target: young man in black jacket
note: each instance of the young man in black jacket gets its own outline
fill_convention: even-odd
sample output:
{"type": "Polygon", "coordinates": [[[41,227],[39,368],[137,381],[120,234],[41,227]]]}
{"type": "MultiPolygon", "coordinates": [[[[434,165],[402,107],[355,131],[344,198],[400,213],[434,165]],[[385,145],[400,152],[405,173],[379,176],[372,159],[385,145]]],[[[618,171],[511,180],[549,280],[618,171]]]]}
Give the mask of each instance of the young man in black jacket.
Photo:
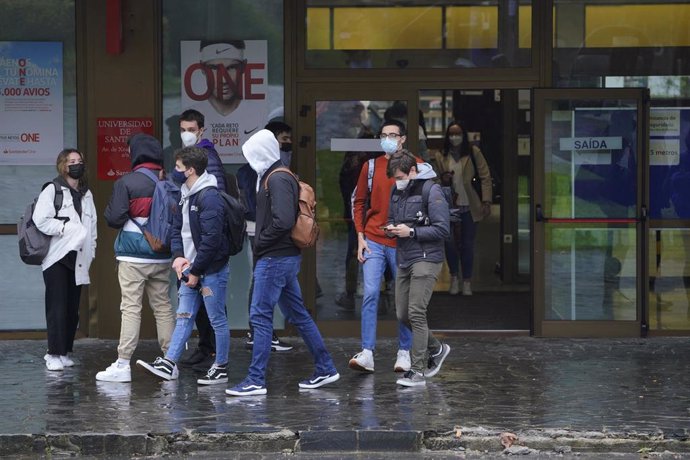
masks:
{"type": "Polygon", "coordinates": [[[230,337],[225,308],[226,289],[229,275],[229,244],[225,234],[225,210],[223,200],[218,191],[215,177],[206,172],[207,156],[202,149],[195,147],[185,147],[176,153],[173,177],[182,182],[180,211],[174,216],[171,245],[173,256],[173,268],[181,281],[178,294],[177,320],[169,348],[164,357],[158,357],[152,364],[140,360],[136,363],[154,374],[166,380],[177,380],[179,372],[176,365],[192,332],[194,320],[203,301],[216,337],[215,361],[208,370],[206,376],[196,380],[200,384],[209,385],[227,382],[227,368],[230,337]]]}
{"type": "Polygon", "coordinates": [[[297,328],[315,360],[316,368],[313,376],[298,383],[300,388],[317,388],[336,381],[340,378],[316,325],[305,307],[297,277],[301,262],[301,252],[291,239],[291,231],[297,219],[299,186],[294,177],[286,171],[277,172],[269,177],[272,171],[282,166],[278,141],[270,130],[263,129],[250,138],[243,146],[243,154],[258,176],[257,189],[256,230],[254,242],[254,252],[256,260],[250,317],[254,330],[254,343],[248,376],[240,383],[226,390],[227,395],[236,396],[263,395],[267,393],[265,381],[268,360],[270,356],[274,305],[278,304],[285,318],[297,328]]]}
{"type": "Polygon", "coordinates": [[[405,149],[393,155],[388,161],[387,176],[395,179],[396,185],[391,196],[387,224],[384,230],[387,236],[397,238],[396,261],[397,265],[396,284],[396,311],[398,320],[412,329],[411,368],[396,383],[408,387],[425,385],[425,377],[435,376],[450,351],[449,346],[438,341],[428,329],[426,316],[427,308],[445,256],[444,241],[449,235],[449,212],[447,202],[439,185],[430,181],[437,176],[428,163],[417,163],[417,159],[405,149]]]}

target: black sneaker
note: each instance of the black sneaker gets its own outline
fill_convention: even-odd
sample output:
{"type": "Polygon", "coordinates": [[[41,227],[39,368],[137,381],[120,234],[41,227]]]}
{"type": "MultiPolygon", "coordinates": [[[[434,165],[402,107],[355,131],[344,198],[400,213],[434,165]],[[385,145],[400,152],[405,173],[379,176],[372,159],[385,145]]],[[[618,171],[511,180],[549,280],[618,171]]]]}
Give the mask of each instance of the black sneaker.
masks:
{"type": "Polygon", "coordinates": [[[335,303],[343,309],[351,311],[355,309],[355,298],[353,294],[349,294],[346,292],[340,292],[335,298],[335,303]]]}
{"type": "Polygon", "coordinates": [[[428,362],[427,369],[423,376],[432,377],[436,375],[440,370],[443,363],[446,358],[451,350],[449,345],[443,342],[440,349],[429,357],[428,362]]]}
{"type": "Polygon", "coordinates": [[[181,365],[185,365],[190,366],[197,364],[205,360],[210,354],[204,351],[197,347],[192,354],[186,358],[182,359],[180,362],[181,365]]]}
{"type": "Polygon", "coordinates": [[[247,339],[245,342],[245,348],[248,349],[252,349],[254,344],[253,335],[251,331],[247,333],[247,339]]]}
{"type": "Polygon", "coordinates": [[[209,370],[207,371],[206,376],[197,380],[197,383],[201,385],[211,385],[228,382],[227,365],[219,366],[213,364],[209,370]]]}
{"type": "Polygon", "coordinates": [[[138,360],[136,364],[140,366],[155,375],[166,380],[176,380],[179,376],[179,372],[175,363],[168,359],[161,357],[157,357],[154,362],[149,364],[142,360],[138,360]]]}
{"type": "Polygon", "coordinates": [[[205,374],[209,369],[215,362],[215,354],[211,354],[206,356],[203,360],[196,364],[191,367],[194,372],[203,373],[205,374]]]}
{"type": "Polygon", "coordinates": [[[274,334],[271,343],[271,347],[273,351],[288,351],[294,348],[293,347],[293,346],[287,343],[282,341],[275,335],[274,334]]]}

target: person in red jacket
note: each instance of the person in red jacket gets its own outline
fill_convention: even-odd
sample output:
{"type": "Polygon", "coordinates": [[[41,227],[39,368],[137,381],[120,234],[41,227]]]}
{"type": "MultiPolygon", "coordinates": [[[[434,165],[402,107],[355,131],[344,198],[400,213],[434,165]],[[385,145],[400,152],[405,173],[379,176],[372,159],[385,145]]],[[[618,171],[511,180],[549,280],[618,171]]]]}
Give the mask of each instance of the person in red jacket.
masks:
{"type": "MultiPolygon", "coordinates": [[[[353,356],[349,363],[351,369],[363,372],[374,372],[374,359],[373,355],[376,341],[377,313],[381,281],[387,265],[395,277],[396,269],[396,240],[387,236],[382,229],[387,223],[391,190],[396,181],[392,178],[387,177],[387,166],[390,156],[401,149],[406,139],[405,125],[397,120],[391,119],[383,123],[380,134],[381,146],[385,154],[375,159],[371,193],[368,186],[368,163],[363,166],[358,179],[354,202],[353,218],[358,240],[357,256],[359,261],[363,266],[364,292],[361,315],[362,351],[353,356]]],[[[399,323],[399,348],[394,368],[397,373],[409,371],[411,365],[409,351],[412,339],[412,332],[403,323],[399,323]]]]}

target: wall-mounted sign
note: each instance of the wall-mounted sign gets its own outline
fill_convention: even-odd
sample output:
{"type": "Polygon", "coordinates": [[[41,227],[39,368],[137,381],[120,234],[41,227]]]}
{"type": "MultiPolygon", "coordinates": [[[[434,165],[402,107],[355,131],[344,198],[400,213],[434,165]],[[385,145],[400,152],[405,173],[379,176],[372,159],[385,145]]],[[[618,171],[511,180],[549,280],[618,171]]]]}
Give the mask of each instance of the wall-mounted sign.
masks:
{"type": "Polygon", "coordinates": [[[577,137],[575,138],[560,138],[559,149],[565,151],[569,150],[574,151],[599,151],[616,150],[622,148],[622,137],[577,137]]]}
{"type": "Polygon", "coordinates": [[[54,165],[58,153],[64,148],[63,131],[63,59],[61,42],[6,42],[0,42],[0,113],[4,114],[0,129],[0,164],[27,165],[54,165]]]}
{"type": "Polygon", "coordinates": [[[205,137],[214,143],[215,147],[224,163],[245,163],[240,147],[250,136],[265,126],[268,120],[267,40],[229,40],[207,41],[191,40],[181,42],[181,111],[194,108],[205,116],[205,137]]]}
{"type": "Polygon", "coordinates": [[[102,180],[115,180],[131,171],[131,161],[128,149],[127,141],[133,135],[141,132],[153,135],[154,129],[152,118],[97,118],[98,178],[102,180]]]}

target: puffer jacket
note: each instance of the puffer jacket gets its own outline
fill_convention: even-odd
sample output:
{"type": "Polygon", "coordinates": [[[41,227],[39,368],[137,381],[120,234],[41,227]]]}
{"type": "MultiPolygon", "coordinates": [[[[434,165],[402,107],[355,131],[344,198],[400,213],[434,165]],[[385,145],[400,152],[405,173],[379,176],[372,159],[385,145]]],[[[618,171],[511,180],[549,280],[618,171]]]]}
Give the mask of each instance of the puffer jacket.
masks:
{"type": "Polygon", "coordinates": [[[416,178],[403,190],[393,189],[389,208],[388,223],[393,225],[404,224],[415,229],[415,238],[397,238],[396,262],[400,268],[407,268],[416,262],[423,261],[441,263],[445,257],[444,241],[450,235],[449,212],[448,204],[439,185],[434,183],[429,191],[428,204],[424,205],[422,198],[424,183],[437,177],[429,163],[421,163],[417,165],[419,172],[416,178]]]}
{"type": "Polygon", "coordinates": [[[162,169],[163,159],[163,151],[160,143],[155,137],[141,133],[133,136],[130,140],[130,149],[131,163],[133,171],[120,178],[115,182],[112,195],[104,213],[106,221],[111,228],[120,229],[114,248],[117,260],[140,263],[166,263],[170,261],[170,254],[154,252],[144,237],[139,228],[131,219],[136,219],[139,224],[143,225],[148,221],[155,185],[153,181],[144,174],[136,172],[137,169],[146,168],[152,170],[157,176],[162,169]]]}
{"type": "Polygon", "coordinates": [[[206,139],[202,139],[196,146],[202,148],[206,151],[208,159],[208,163],[205,171],[216,177],[218,190],[228,193],[228,188],[226,183],[225,170],[220,157],[215,148],[214,144],[210,141],[206,139]]]}

